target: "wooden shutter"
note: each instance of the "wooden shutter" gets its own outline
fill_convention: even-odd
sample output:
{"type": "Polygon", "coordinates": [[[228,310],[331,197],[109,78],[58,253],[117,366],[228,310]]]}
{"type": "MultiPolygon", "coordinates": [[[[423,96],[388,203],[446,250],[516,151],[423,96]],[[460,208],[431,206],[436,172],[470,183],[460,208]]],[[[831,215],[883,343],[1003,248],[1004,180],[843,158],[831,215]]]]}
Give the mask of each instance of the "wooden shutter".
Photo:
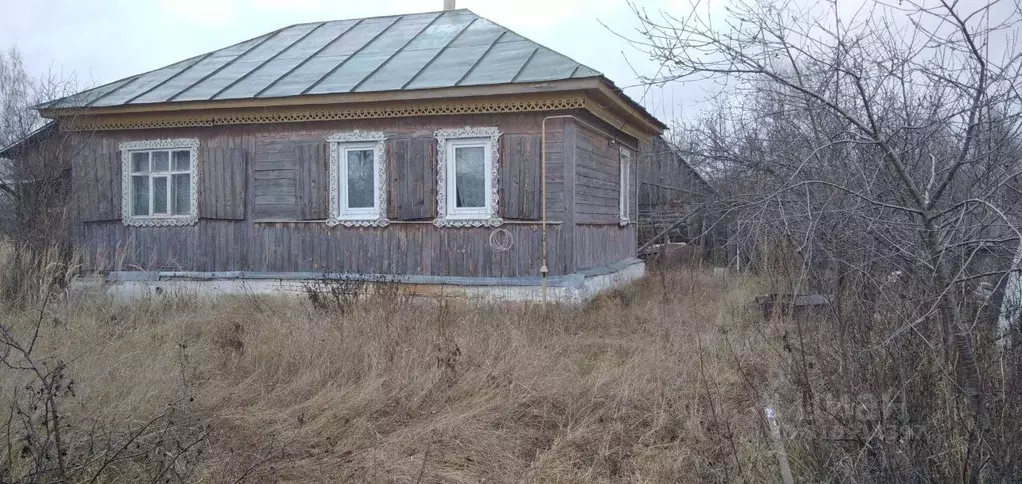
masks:
{"type": "Polygon", "coordinates": [[[303,143],[295,145],[296,163],[296,192],[298,208],[298,217],[303,220],[318,220],[328,218],[329,214],[328,198],[329,194],[329,157],[326,143],[303,143]]]}
{"type": "Polygon", "coordinates": [[[541,188],[540,184],[541,166],[540,135],[505,135],[501,137],[500,181],[499,192],[503,219],[536,220],[541,219],[541,188]]]}
{"type": "Polygon", "coordinates": [[[437,178],[436,143],[435,138],[395,139],[387,141],[387,166],[389,195],[388,204],[388,218],[395,220],[428,220],[436,217],[437,178]]]}
{"type": "Polygon", "coordinates": [[[255,219],[290,220],[313,220],[324,219],[328,217],[329,163],[325,142],[266,141],[257,143],[253,173],[253,215],[255,219]]]}
{"type": "Polygon", "coordinates": [[[243,148],[212,146],[200,150],[198,177],[199,189],[199,216],[205,218],[241,220],[245,218],[245,204],[247,184],[247,154],[243,148]]]}

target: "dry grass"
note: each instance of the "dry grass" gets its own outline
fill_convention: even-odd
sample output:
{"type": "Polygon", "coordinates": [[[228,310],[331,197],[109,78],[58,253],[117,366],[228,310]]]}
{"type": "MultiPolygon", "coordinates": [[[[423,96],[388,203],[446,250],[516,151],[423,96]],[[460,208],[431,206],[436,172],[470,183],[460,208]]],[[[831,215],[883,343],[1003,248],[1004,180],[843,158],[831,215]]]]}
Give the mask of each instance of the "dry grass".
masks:
{"type": "MultiPolygon", "coordinates": [[[[142,301],[127,307],[108,301],[69,300],[50,304],[40,338],[40,353],[69,361],[76,394],[63,402],[65,418],[82,427],[85,422],[104,422],[110,428],[134,428],[177,402],[177,428],[212,427],[212,434],[195,449],[202,455],[178,466],[189,481],[228,482],[247,472],[248,479],[298,482],[323,481],[467,482],[492,481],[627,481],[672,482],[693,477],[771,479],[775,473],[759,434],[758,403],[737,373],[726,371],[732,356],[724,353],[722,324],[740,330],[748,315],[741,303],[752,296],[753,282],[743,279],[725,280],[700,271],[670,273],[665,281],[654,278],[604,297],[584,309],[469,305],[443,307],[435,303],[368,300],[344,311],[315,310],[307,302],[293,299],[241,298],[216,301],[142,301]],[[725,422],[708,418],[723,399],[733,408],[747,407],[746,418],[725,422]],[[670,298],[662,298],[663,283],[669,284],[670,298]],[[723,438],[729,428],[743,437],[723,438]],[[720,465],[737,457],[743,465],[720,465]]],[[[146,473],[146,462],[127,460],[113,464],[105,478],[116,481],[135,480],[146,473]]],[[[34,311],[13,314],[27,328],[35,317],[34,311]]],[[[747,345],[733,348],[747,358],[763,352],[747,345]]]]}
{"type": "MultiPolygon", "coordinates": [[[[215,300],[142,300],[126,305],[102,299],[60,295],[39,312],[39,304],[5,311],[2,321],[23,339],[42,321],[35,359],[52,368],[63,362],[69,379],[58,401],[70,459],[93,473],[122,441],[132,445],[101,471],[99,482],[648,482],[719,481],[776,482],[779,476],[761,412],[767,403],[777,408],[796,477],[813,481],[916,481],[958,475],[970,452],[968,433],[954,423],[954,400],[927,353],[901,351],[909,343],[883,343],[891,333],[874,321],[851,331],[848,321],[826,317],[766,320],[747,303],[771,283],[746,275],[720,276],[701,268],[660,272],[578,309],[544,306],[449,304],[380,296],[342,306],[314,305],[306,298],[243,297],[215,300]],[[908,437],[889,430],[908,423],[927,432],[908,437]]],[[[26,473],[18,426],[11,426],[10,448],[0,443],[0,481],[26,473]]],[[[0,409],[5,409],[32,378],[24,372],[0,368],[0,409]]],[[[1018,413],[1005,403],[998,421],[1006,436],[1018,434],[1018,413]]]]}

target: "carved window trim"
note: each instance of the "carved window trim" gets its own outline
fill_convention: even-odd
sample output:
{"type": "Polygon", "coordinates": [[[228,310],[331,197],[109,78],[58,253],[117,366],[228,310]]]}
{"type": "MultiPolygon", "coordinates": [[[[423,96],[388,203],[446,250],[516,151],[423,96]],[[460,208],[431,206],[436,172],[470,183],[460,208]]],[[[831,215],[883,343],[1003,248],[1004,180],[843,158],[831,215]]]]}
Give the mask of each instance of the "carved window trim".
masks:
{"type": "Polygon", "coordinates": [[[503,222],[499,215],[499,138],[501,134],[497,127],[466,127],[453,129],[440,129],[435,132],[437,143],[437,216],[433,224],[439,227],[499,227],[503,222]],[[449,160],[449,140],[479,139],[486,143],[485,170],[489,171],[487,192],[488,214],[481,216],[460,216],[449,212],[447,199],[450,188],[449,172],[453,167],[453,160],[449,160]]]}
{"type": "Polygon", "coordinates": [[[343,133],[337,133],[327,137],[330,153],[329,175],[330,179],[329,194],[329,217],[326,222],[331,227],[339,225],[350,227],[383,227],[389,224],[387,217],[387,184],[385,154],[385,147],[386,135],[381,132],[355,131],[343,133]],[[376,200],[376,213],[369,215],[362,213],[358,214],[344,213],[340,198],[342,177],[346,175],[341,168],[341,159],[342,145],[361,146],[372,147],[374,154],[374,188],[376,200]]]}
{"type": "Polygon", "coordinates": [[[620,219],[619,224],[624,227],[630,222],[629,215],[631,201],[629,195],[631,172],[631,151],[628,147],[620,146],[620,156],[619,187],[619,205],[620,219]]]}
{"type": "Polygon", "coordinates": [[[183,226],[196,224],[198,220],[198,162],[197,157],[199,145],[199,140],[195,138],[180,138],[174,139],[151,140],[123,142],[118,145],[122,156],[122,221],[124,225],[131,226],[155,227],[162,226],[183,226]],[[131,179],[132,175],[131,156],[133,152],[162,150],[189,151],[190,157],[190,209],[188,215],[148,215],[142,216],[132,214],[132,188],[131,179]]]}

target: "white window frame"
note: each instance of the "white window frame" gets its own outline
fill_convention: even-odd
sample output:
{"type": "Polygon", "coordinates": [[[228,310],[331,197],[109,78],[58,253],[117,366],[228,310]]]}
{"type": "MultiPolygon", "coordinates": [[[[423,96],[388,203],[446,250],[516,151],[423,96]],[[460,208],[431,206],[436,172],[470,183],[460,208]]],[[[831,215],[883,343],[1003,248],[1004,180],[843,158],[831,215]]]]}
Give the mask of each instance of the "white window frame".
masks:
{"type": "MultiPolygon", "coordinates": [[[[197,156],[199,145],[199,140],[195,138],[172,139],[136,141],[120,143],[119,148],[122,158],[122,220],[124,225],[135,226],[182,226],[195,224],[198,220],[198,163],[197,156]],[[131,163],[132,153],[141,152],[164,151],[183,151],[188,150],[190,156],[189,171],[190,210],[188,214],[179,215],[167,214],[159,214],[155,215],[151,213],[153,202],[152,198],[154,191],[150,183],[150,215],[136,215],[132,213],[133,201],[132,168],[131,163]]],[[[168,211],[170,205],[171,190],[170,179],[172,173],[185,173],[185,171],[173,171],[173,157],[170,155],[168,178],[168,211]]]]}
{"type": "Polygon", "coordinates": [[[326,223],[330,226],[341,225],[351,227],[382,227],[389,224],[387,217],[387,191],[385,165],[386,135],[381,132],[372,132],[354,131],[343,133],[337,133],[327,138],[330,149],[330,196],[329,205],[330,215],[326,223]],[[374,204],[373,208],[348,208],[347,189],[347,151],[367,149],[373,150],[374,204]]]}
{"type": "Polygon", "coordinates": [[[619,151],[620,155],[619,190],[619,199],[620,225],[625,227],[629,222],[630,198],[631,156],[631,151],[628,147],[621,146],[619,151]]]}
{"type": "Polygon", "coordinates": [[[442,129],[436,131],[438,164],[437,169],[437,217],[433,224],[439,227],[496,227],[502,224],[498,208],[499,166],[499,143],[500,131],[495,127],[466,127],[455,129],[442,129]],[[455,148],[478,146],[484,147],[484,159],[485,185],[486,203],[484,207],[474,208],[457,208],[456,203],[455,148]]]}

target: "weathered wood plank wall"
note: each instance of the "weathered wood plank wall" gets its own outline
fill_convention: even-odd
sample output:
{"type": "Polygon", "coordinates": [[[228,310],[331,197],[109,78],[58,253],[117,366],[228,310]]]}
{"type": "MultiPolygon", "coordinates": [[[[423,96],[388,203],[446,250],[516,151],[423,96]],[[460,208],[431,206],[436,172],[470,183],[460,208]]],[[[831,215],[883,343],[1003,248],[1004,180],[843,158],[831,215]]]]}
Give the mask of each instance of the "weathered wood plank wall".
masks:
{"type": "MultiPolygon", "coordinates": [[[[540,274],[540,245],[538,168],[538,151],[542,114],[354,121],[105,132],[93,136],[92,155],[76,160],[73,168],[75,197],[81,207],[79,221],[72,231],[76,246],[86,252],[96,270],[195,270],[309,271],[474,276],[524,276],[540,274]],[[436,179],[434,130],[465,126],[497,126],[501,131],[501,210],[515,244],[510,251],[497,253],[489,249],[490,228],[436,228],[431,222],[435,215],[436,179]],[[125,227],[120,220],[121,181],[118,145],[121,141],[179,138],[199,138],[200,222],[189,227],[125,227]],[[327,217],[328,173],[327,135],[356,129],[388,133],[388,169],[398,164],[406,176],[395,182],[393,168],[389,172],[392,224],[383,228],[328,227],[321,221],[327,217]]],[[[574,156],[574,139],[564,137],[566,122],[552,122],[547,124],[547,175],[549,231],[549,268],[552,275],[574,271],[572,225],[566,222],[565,196],[575,178],[565,178],[566,160],[574,156]]]]}
{"type": "MultiPolygon", "coordinates": [[[[605,135],[585,126],[580,126],[576,140],[577,159],[575,192],[576,222],[582,224],[617,224],[620,220],[619,198],[620,194],[620,148],[618,144],[611,144],[610,139],[605,135]]],[[[634,176],[632,176],[628,194],[634,203],[634,176]]],[[[633,172],[638,154],[633,154],[632,168],[633,172]]]]}
{"type": "MultiPolygon", "coordinates": [[[[445,275],[506,277],[539,275],[541,231],[538,225],[513,224],[505,227],[515,240],[514,248],[506,252],[492,252],[487,243],[492,228],[438,229],[430,223],[393,224],[386,228],[366,228],[328,227],[324,224],[304,222],[275,222],[263,223],[202,219],[196,225],[184,227],[128,227],[115,220],[81,225],[77,237],[92,268],[99,270],[269,271],[336,272],[375,274],[445,275]]],[[[549,267],[554,275],[566,273],[567,262],[563,253],[551,250],[549,267]]],[[[563,225],[551,225],[548,230],[551,240],[560,240],[564,231],[563,225]]]]}
{"type": "MultiPolygon", "coordinates": [[[[642,161],[637,164],[637,174],[640,185],[638,206],[639,238],[642,243],[662,232],[666,228],[698,209],[705,201],[710,189],[708,185],[695,170],[691,168],[666,140],[661,137],[654,137],[650,142],[643,145],[642,161]]],[[[687,223],[679,226],[669,234],[672,240],[700,244],[705,221],[703,216],[695,216],[687,223]]]]}
{"type": "MultiPolygon", "coordinates": [[[[620,143],[611,144],[608,135],[590,127],[579,124],[576,137],[576,159],[574,193],[576,226],[573,235],[574,252],[573,257],[576,270],[601,266],[636,256],[637,240],[635,220],[636,214],[636,184],[635,169],[640,159],[640,153],[632,153],[632,172],[627,189],[630,224],[620,226],[620,143]]],[[[622,140],[631,143],[635,141],[628,139],[622,140]]]]}
{"type": "Polygon", "coordinates": [[[72,197],[75,219],[80,222],[119,220],[121,216],[121,158],[116,144],[105,143],[98,137],[83,137],[78,142],[83,146],[72,170],[72,197]]]}
{"type": "Polygon", "coordinates": [[[634,223],[623,227],[616,225],[598,225],[588,224],[575,226],[573,237],[575,246],[574,261],[577,269],[583,269],[604,266],[608,264],[630,258],[636,257],[637,241],[636,227],[634,223]]]}

